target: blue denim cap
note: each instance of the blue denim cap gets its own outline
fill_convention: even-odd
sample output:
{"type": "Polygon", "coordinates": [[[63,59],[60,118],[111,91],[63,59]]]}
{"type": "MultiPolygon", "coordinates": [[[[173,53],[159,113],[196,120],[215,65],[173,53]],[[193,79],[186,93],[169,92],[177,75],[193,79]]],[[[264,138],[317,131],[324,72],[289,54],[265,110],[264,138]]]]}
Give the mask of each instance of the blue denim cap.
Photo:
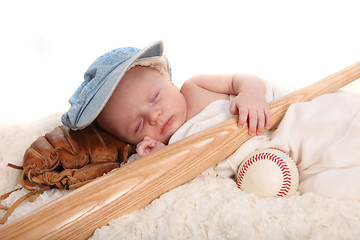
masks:
{"type": "Polygon", "coordinates": [[[117,86],[125,74],[131,67],[134,62],[139,59],[158,56],[162,56],[163,52],[163,45],[162,41],[158,41],[141,50],[133,47],[124,47],[113,50],[101,56],[94,61],[84,74],[84,81],[69,100],[71,107],[67,112],[63,114],[62,119],[63,124],[74,130],[83,129],[92,123],[97,117],[105,106],[117,86]]]}

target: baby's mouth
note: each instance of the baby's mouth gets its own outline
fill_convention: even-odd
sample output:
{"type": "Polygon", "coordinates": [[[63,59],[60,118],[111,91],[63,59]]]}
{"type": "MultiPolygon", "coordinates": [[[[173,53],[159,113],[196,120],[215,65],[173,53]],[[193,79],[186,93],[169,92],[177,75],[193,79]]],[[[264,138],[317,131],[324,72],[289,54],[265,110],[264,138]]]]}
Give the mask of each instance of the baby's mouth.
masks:
{"type": "Polygon", "coordinates": [[[161,134],[163,134],[167,129],[171,122],[173,118],[173,116],[171,116],[164,124],[161,129],[161,134]]]}

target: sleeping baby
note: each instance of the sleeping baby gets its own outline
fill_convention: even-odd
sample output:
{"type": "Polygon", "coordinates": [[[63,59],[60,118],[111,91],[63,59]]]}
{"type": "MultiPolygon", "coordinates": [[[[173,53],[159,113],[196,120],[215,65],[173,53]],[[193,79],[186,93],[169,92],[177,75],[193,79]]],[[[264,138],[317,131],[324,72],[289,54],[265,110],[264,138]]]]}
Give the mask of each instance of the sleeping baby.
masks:
{"type": "Polygon", "coordinates": [[[360,98],[349,94],[339,93],[322,96],[309,103],[301,103],[292,105],[278,128],[264,134],[264,130],[269,128],[271,119],[268,103],[281,95],[281,91],[264,82],[255,76],[246,74],[210,75],[199,75],[191,78],[184,83],[180,90],[171,82],[171,69],[167,59],[163,55],[163,46],[161,41],[153,44],[142,50],[130,47],[120,48],[107,53],[95,60],[85,74],[85,80],[70,99],[71,108],[62,116],[62,122],[74,130],[84,128],[94,122],[101,128],[122,140],[137,146],[137,154],[141,157],[188,136],[220,123],[237,115],[239,128],[248,125],[250,135],[258,135],[242,145],[231,157],[206,172],[225,177],[231,177],[235,175],[242,160],[249,154],[259,148],[275,147],[289,153],[295,160],[300,172],[300,192],[316,192],[322,195],[360,199],[360,189],[354,186],[360,182],[360,160],[357,148],[360,144],[359,138],[352,135],[360,130],[356,123],[360,121],[360,98]],[[343,190],[341,183],[351,180],[355,185],[343,190]]]}
{"type": "Polygon", "coordinates": [[[138,146],[136,151],[140,156],[144,156],[169,143],[171,136],[186,122],[196,115],[212,102],[219,100],[229,101],[230,95],[234,96],[228,109],[229,113],[239,115],[239,126],[242,127],[248,121],[250,135],[256,134],[261,135],[265,128],[269,128],[271,118],[267,102],[264,96],[265,86],[263,82],[255,76],[243,74],[215,75],[198,75],[185,82],[180,91],[172,82],[170,68],[168,61],[162,54],[163,47],[162,42],[157,42],[141,51],[135,48],[120,48],[105,54],[97,59],[89,68],[85,74],[85,80],[70,100],[71,108],[62,118],[64,124],[75,130],[83,128],[91,124],[94,120],[100,127],[122,140],[138,146]]]}

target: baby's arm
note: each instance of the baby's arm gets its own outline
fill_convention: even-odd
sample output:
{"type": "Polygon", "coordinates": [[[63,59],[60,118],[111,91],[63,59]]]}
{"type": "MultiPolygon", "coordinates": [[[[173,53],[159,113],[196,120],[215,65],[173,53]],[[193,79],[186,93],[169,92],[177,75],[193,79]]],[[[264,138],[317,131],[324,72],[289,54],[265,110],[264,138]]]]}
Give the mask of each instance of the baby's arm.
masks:
{"type": "Polygon", "coordinates": [[[231,103],[230,108],[230,114],[239,115],[239,119],[238,123],[241,128],[248,121],[249,133],[251,135],[257,134],[259,135],[263,133],[264,129],[270,127],[271,120],[271,116],[268,105],[265,98],[265,93],[266,89],[263,81],[255,76],[246,74],[233,74],[231,75],[200,75],[192,78],[185,82],[181,90],[187,101],[196,105],[206,106],[211,102],[217,99],[225,99],[226,96],[230,95],[234,95],[236,96],[231,103]]]}
{"type": "Polygon", "coordinates": [[[136,151],[139,157],[142,157],[147,155],[164,147],[165,147],[165,144],[162,143],[151,138],[152,137],[145,136],[143,140],[138,145],[137,143],[136,151]]]}

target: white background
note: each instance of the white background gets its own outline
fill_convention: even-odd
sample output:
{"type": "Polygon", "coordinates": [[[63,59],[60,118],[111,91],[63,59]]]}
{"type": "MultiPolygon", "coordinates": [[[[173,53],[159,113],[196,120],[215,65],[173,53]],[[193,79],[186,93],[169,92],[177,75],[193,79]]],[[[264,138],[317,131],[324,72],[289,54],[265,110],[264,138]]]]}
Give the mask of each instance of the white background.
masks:
{"type": "Polygon", "coordinates": [[[266,1],[246,0],[201,1],[191,0],[174,1],[166,0],[135,0],[119,1],[61,0],[2,1],[0,5],[0,120],[0,124],[32,120],[57,112],[67,111],[69,105],[67,101],[83,80],[83,74],[88,67],[97,57],[110,50],[124,46],[132,46],[143,48],[154,41],[162,39],[165,45],[166,53],[172,64],[174,82],[179,86],[191,75],[202,73],[223,73],[246,72],[255,74],[271,82],[286,88],[295,89],[316,81],[360,60],[360,5],[358,0],[320,1],[314,0],[296,1],[286,0],[266,1]]]}

